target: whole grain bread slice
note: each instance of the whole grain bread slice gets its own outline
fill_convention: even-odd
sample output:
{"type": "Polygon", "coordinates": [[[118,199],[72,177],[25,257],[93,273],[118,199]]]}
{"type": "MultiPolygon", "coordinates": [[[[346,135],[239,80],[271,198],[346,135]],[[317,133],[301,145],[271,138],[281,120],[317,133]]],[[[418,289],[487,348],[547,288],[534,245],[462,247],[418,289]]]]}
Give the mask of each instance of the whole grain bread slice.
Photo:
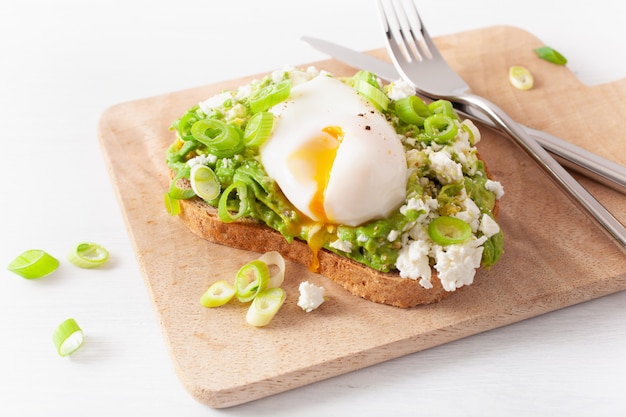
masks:
{"type": "MultiPolygon", "coordinates": [[[[374,302],[404,308],[437,302],[453,293],[444,290],[434,270],[432,280],[433,288],[427,289],[421,286],[418,280],[401,278],[398,273],[384,273],[329,251],[322,249],[319,253],[319,273],[341,285],[352,294],[374,302]]],[[[312,256],[312,251],[306,242],[295,239],[290,243],[278,232],[266,226],[250,220],[246,220],[229,223],[224,223],[218,218],[216,209],[197,198],[181,201],[181,212],[179,216],[183,222],[193,233],[206,240],[234,248],[258,252],[277,251],[286,258],[308,266],[312,256]]]]}

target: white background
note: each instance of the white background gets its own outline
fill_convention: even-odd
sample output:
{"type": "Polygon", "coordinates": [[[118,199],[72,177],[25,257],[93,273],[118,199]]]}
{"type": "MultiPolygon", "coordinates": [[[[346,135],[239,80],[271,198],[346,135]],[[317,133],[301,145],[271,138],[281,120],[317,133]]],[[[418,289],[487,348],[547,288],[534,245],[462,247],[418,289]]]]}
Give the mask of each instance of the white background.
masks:
{"type": "MultiPolygon", "coordinates": [[[[0,269],[0,416],[110,416],[114,415],[189,416],[235,415],[312,416],[322,415],[529,416],[613,416],[626,409],[624,386],[626,371],[626,293],[620,293],[227,410],[213,410],[194,400],[177,379],[101,156],[96,133],[97,120],[105,109],[114,104],[327,58],[298,41],[302,35],[322,37],[362,50],[384,47],[374,2],[322,0],[307,3],[292,1],[106,0],[79,1],[5,0],[0,4],[0,204],[0,264],[6,265],[24,249],[40,247],[61,258],[61,267],[52,277],[32,282],[0,269]],[[111,251],[111,263],[102,270],[82,271],[64,262],[64,254],[73,243],[83,240],[98,241],[111,251]],[[85,345],[71,358],[58,358],[50,340],[52,330],[66,317],[75,317],[88,335],[85,345]]],[[[624,2],[605,0],[586,2],[528,0],[521,2],[452,0],[445,2],[420,2],[422,16],[433,36],[501,24],[517,26],[530,32],[569,57],[569,67],[587,85],[613,81],[626,76],[624,2]]]]}

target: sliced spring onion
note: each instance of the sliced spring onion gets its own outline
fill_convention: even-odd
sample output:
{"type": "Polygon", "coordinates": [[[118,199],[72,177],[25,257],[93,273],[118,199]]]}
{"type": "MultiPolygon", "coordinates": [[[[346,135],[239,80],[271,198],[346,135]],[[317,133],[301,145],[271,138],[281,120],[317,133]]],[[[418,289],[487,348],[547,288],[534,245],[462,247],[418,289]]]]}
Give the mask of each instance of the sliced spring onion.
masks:
{"type": "Polygon", "coordinates": [[[270,85],[262,88],[251,97],[249,103],[250,109],[253,113],[264,112],[285,100],[289,97],[291,90],[291,81],[287,80],[284,80],[278,83],[270,85]]]}
{"type": "Polygon", "coordinates": [[[200,120],[200,118],[195,111],[189,111],[180,118],[177,124],[177,130],[181,139],[187,141],[193,138],[191,134],[191,128],[196,121],[200,120]]]}
{"type": "Polygon", "coordinates": [[[227,223],[235,221],[243,216],[248,210],[248,195],[247,186],[244,182],[236,181],[223,191],[218,203],[218,216],[222,222],[227,223]],[[235,214],[229,210],[230,196],[232,193],[236,193],[239,201],[238,210],[235,214]]]}
{"type": "Polygon", "coordinates": [[[263,254],[259,259],[265,263],[270,271],[270,275],[267,287],[270,288],[278,287],[283,284],[285,273],[285,263],[284,259],[280,253],[276,251],[271,251],[263,254]]]}
{"type": "Polygon", "coordinates": [[[240,302],[248,302],[254,299],[257,295],[260,292],[267,288],[270,276],[268,267],[266,263],[257,259],[246,264],[238,270],[235,280],[235,295],[240,302]]]}
{"type": "Polygon", "coordinates": [[[559,52],[552,48],[547,46],[537,48],[533,50],[540,58],[552,63],[559,65],[564,65],[568,62],[566,58],[559,52]]]}
{"type": "Polygon", "coordinates": [[[34,279],[43,277],[49,275],[57,269],[59,265],[59,260],[52,256],[43,250],[33,249],[22,253],[13,260],[8,266],[8,270],[17,274],[27,279],[34,279]]]}
{"type": "Polygon", "coordinates": [[[447,216],[440,216],[431,221],[428,227],[428,234],[433,241],[438,244],[444,246],[461,243],[470,238],[472,234],[471,226],[466,222],[455,217],[447,216]]]}
{"type": "Polygon", "coordinates": [[[385,93],[381,89],[376,87],[364,80],[356,79],[354,82],[354,86],[357,92],[363,96],[374,105],[375,108],[380,111],[384,111],[388,109],[389,99],[385,93]]]}
{"type": "Polygon", "coordinates": [[[179,180],[185,177],[185,173],[181,172],[170,182],[170,188],[169,186],[168,194],[171,199],[178,200],[189,199],[195,196],[195,191],[191,188],[184,188],[180,187],[179,180]]]}
{"type": "Polygon", "coordinates": [[[206,292],[201,296],[200,301],[201,305],[209,308],[222,306],[230,301],[235,294],[235,287],[225,280],[219,280],[210,285],[206,292]]]}
{"type": "Polygon", "coordinates": [[[276,287],[274,288],[270,288],[260,292],[254,299],[249,308],[246,315],[246,319],[247,323],[253,326],[260,327],[265,326],[270,323],[285,301],[286,295],[285,291],[281,288],[276,287]]]}
{"type": "Polygon", "coordinates": [[[218,197],[221,190],[221,184],[215,172],[208,166],[200,164],[195,164],[190,171],[190,178],[191,186],[196,195],[207,201],[211,201],[218,197]]]}
{"type": "Polygon", "coordinates": [[[67,259],[76,266],[83,268],[93,268],[101,266],[108,260],[109,252],[105,248],[98,244],[90,242],[82,242],[71,248],[67,255],[67,259]]]}
{"type": "Polygon", "coordinates": [[[480,141],[481,137],[480,131],[478,129],[470,119],[464,119],[461,125],[461,129],[467,133],[469,137],[469,142],[471,146],[473,146],[480,141]]]}
{"type": "Polygon", "coordinates": [[[451,102],[446,100],[441,99],[432,102],[428,104],[428,109],[434,114],[442,114],[456,120],[460,119],[454,108],[451,102]]]}
{"type": "Polygon", "coordinates": [[[83,345],[84,335],[82,330],[73,318],[69,318],[60,324],[55,330],[53,334],[53,342],[60,356],[66,356],[71,354],[83,345]]]}
{"type": "Polygon", "coordinates": [[[181,210],[180,200],[172,198],[168,192],[164,193],[164,202],[166,209],[166,210],[170,215],[175,216],[180,214],[181,210]]]}
{"type": "Polygon", "coordinates": [[[408,96],[395,101],[395,108],[397,116],[405,123],[412,124],[419,126],[423,126],[425,118],[430,117],[432,113],[422,99],[416,96],[408,96]]]}
{"type": "Polygon", "coordinates": [[[526,68],[521,66],[511,66],[509,69],[509,80],[512,85],[516,88],[520,90],[528,90],[532,88],[534,84],[534,80],[533,76],[530,71],[526,68]]]}
{"type": "Polygon", "coordinates": [[[245,146],[253,147],[257,147],[263,144],[269,137],[271,135],[274,123],[274,115],[270,112],[259,112],[253,115],[248,122],[245,129],[243,139],[245,146]]]}
{"type": "Polygon", "coordinates": [[[442,113],[437,113],[425,119],[424,124],[424,130],[427,135],[437,143],[444,144],[454,139],[458,132],[458,127],[452,118],[442,113]]]}
{"type": "Polygon", "coordinates": [[[199,142],[206,146],[209,152],[219,157],[229,157],[238,153],[243,149],[243,139],[239,130],[234,126],[217,119],[201,119],[193,124],[191,131],[192,136],[199,142]]]}

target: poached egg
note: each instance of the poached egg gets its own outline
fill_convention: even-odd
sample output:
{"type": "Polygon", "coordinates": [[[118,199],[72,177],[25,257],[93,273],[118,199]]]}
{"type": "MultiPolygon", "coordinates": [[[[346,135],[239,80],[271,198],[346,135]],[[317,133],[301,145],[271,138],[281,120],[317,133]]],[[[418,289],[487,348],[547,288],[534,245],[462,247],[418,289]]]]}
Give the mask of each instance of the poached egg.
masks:
{"type": "Polygon", "coordinates": [[[407,174],[406,155],[402,144],[394,129],[385,118],[370,102],[340,80],[321,74],[309,81],[293,87],[289,98],[269,109],[275,116],[274,132],[260,148],[261,161],[269,176],[274,179],[288,200],[301,212],[316,223],[356,226],[371,220],[387,217],[405,201],[407,174]]]}

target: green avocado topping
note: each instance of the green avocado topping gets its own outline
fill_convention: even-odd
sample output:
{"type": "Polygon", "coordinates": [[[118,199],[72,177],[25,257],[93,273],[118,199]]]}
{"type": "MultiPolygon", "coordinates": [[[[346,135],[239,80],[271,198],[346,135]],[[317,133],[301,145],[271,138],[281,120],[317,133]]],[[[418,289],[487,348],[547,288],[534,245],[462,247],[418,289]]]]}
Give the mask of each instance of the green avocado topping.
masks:
{"type": "Polygon", "coordinates": [[[474,146],[479,137],[472,125],[461,121],[449,102],[439,101],[427,104],[413,95],[393,100],[393,84],[381,87],[372,73],[360,72],[353,77],[340,79],[348,85],[362,89],[360,93],[377,101],[377,107],[397,132],[406,151],[409,174],[406,187],[406,203],[383,219],[373,220],[358,226],[322,225],[312,222],[289,202],[275,181],[267,175],[260,160],[259,147],[268,134],[256,136],[254,141],[243,139],[247,124],[255,114],[268,111],[267,104],[286,99],[292,73],[285,71],[280,78],[275,74],[250,84],[245,95],[241,90],[221,93],[211,99],[211,105],[194,105],[171,125],[177,136],[176,140],[166,151],[166,162],[175,177],[168,193],[170,199],[196,198],[194,192],[177,186],[182,178],[188,180],[192,164],[202,164],[214,171],[222,190],[220,195],[206,203],[219,209],[218,214],[223,221],[233,221],[241,217],[252,219],[280,232],[287,240],[300,239],[384,272],[396,270],[396,262],[410,230],[418,226],[426,230],[433,218],[452,218],[454,224],[463,223],[464,240],[483,238],[482,265],[488,267],[497,262],[503,252],[503,236],[500,229],[487,235],[477,225],[480,219],[470,217],[486,215],[492,218],[497,196],[488,186],[488,176],[474,146]],[[462,169],[460,173],[447,169],[451,164],[462,169]],[[384,95],[387,101],[383,103],[380,94],[374,94],[371,87],[384,95]],[[469,211],[467,199],[473,201],[474,212],[469,211]],[[440,167],[436,161],[442,156],[445,164],[440,167]],[[362,90],[364,81],[369,86],[362,90]]]}

